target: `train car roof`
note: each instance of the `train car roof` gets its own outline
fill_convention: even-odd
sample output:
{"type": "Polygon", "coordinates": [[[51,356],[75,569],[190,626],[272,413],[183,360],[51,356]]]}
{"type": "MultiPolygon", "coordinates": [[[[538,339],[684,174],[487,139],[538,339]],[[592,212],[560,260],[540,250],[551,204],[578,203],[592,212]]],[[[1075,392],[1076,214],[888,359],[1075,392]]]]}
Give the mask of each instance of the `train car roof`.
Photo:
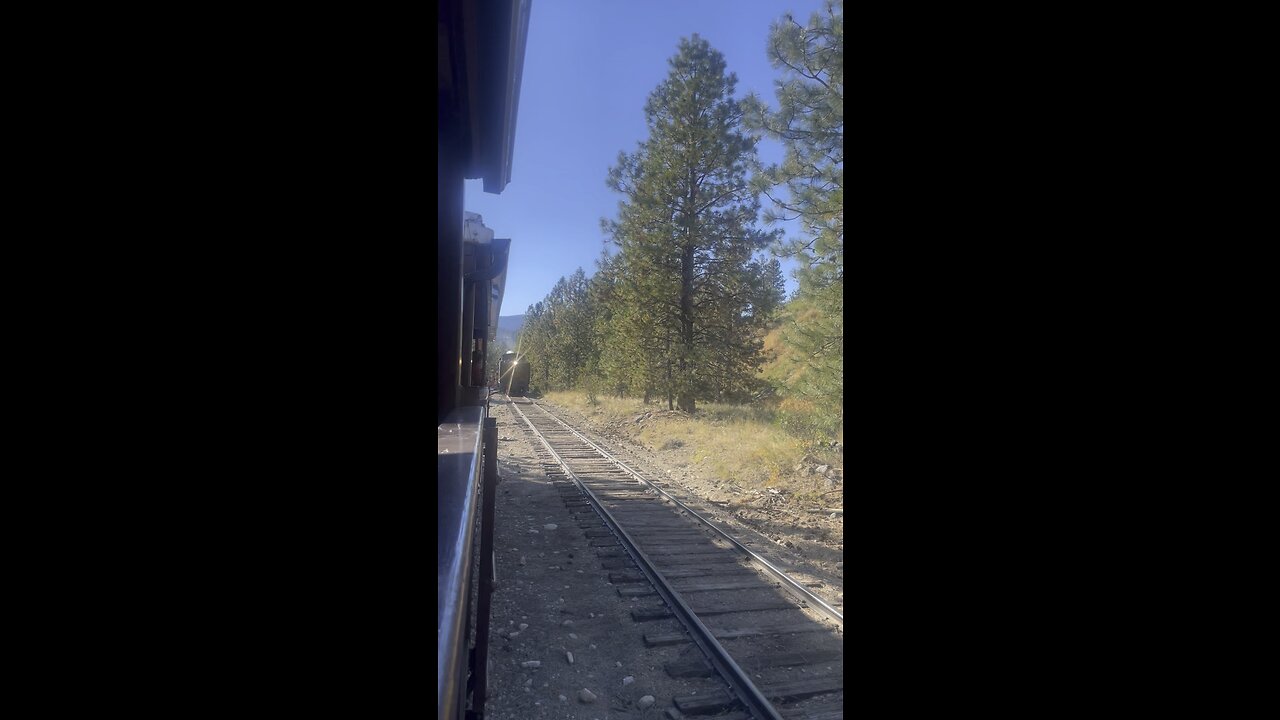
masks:
{"type": "Polygon", "coordinates": [[[465,134],[463,164],[466,179],[483,179],[484,192],[500,193],[510,181],[517,111],[532,0],[438,0],[438,88],[443,104],[459,118],[465,134]]]}

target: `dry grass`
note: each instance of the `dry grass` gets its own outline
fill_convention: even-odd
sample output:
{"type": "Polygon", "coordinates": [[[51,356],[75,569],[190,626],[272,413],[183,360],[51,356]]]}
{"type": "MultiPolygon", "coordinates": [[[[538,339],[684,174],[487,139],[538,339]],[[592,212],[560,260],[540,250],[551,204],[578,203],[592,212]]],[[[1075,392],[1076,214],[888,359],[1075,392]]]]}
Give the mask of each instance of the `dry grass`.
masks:
{"type": "MultiPolygon", "coordinates": [[[[632,416],[643,413],[645,407],[639,399],[619,399],[598,394],[595,406],[588,402],[587,394],[580,392],[570,392],[552,391],[545,394],[544,399],[551,403],[572,409],[583,414],[596,416],[596,419],[618,420],[628,415],[632,416]]],[[[652,410],[655,406],[651,404],[647,409],[652,410]]]]}
{"type": "Polygon", "coordinates": [[[546,395],[546,401],[589,416],[599,423],[612,424],[616,430],[660,453],[667,463],[686,469],[712,481],[748,491],[772,488],[783,490],[798,500],[815,499],[827,490],[826,481],[797,475],[793,469],[807,455],[821,463],[842,467],[841,459],[834,452],[808,449],[803,441],[788,434],[772,421],[772,413],[764,408],[709,403],[701,406],[693,418],[680,411],[667,411],[665,402],[645,405],[638,399],[621,399],[598,396],[596,405],[590,404],[584,392],[553,392],[546,395]],[[634,423],[635,418],[646,412],[654,414],[641,424],[634,423]]]}

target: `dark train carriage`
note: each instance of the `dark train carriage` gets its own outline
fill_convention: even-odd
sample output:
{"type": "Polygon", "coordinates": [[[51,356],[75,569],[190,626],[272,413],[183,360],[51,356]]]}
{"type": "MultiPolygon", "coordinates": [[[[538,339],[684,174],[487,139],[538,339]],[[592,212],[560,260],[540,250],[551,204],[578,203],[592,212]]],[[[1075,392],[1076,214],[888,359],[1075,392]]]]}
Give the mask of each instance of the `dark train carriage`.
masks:
{"type": "Polygon", "coordinates": [[[510,240],[494,238],[476,217],[464,215],[464,179],[483,179],[484,192],[501,193],[510,179],[517,106],[531,0],[441,0],[437,5],[438,214],[437,245],[437,314],[434,319],[438,355],[436,371],[438,440],[437,467],[438,590],[437,621],[437,717],[446,720],[481,720],[484,714],[490,594],[492,590],[497,427],[488,410],[486,351],[495,334],[504,289],[510,240]]]}
{"type": "Polygon", "coordinates": [[[509,395],[517,395],[522,396],[528,394],[530,379],[531,367],[526,357],[518,355],[513,351],[508,351],[503,355],[500,364],[499,392],[509,395]]]}

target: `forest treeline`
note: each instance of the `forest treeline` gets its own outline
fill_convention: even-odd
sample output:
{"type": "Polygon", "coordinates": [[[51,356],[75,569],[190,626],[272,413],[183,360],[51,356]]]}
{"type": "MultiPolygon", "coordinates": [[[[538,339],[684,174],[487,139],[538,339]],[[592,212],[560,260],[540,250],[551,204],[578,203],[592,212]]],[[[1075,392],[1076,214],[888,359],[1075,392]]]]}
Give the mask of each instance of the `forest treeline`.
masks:
{"type": "Polygon", "coordinates": [[[696,34],[681,41],[665,80],[650,94],[644,109],[649,135],[631,152],[620,153],[605,182],[622,197],[616,217],[602,220],[607,245],[591,278],[580,268],[527,310],[517,349],[533,362],[532,386],[543,391],[571,389],[645,399],[693,413],[699,401],[772,404],[781,422],[801,435],[832,437],[843,431],[843,3],[835,0],[803,24],[787,14],[771,25],[766,46],[779,76],[775,82],[776,109],[753,94],[735,101],[736,76],[726,67],[724,56],[696,34]],[[765,166],[756,157],[756,144],[764,135],[782,142],[786,153],[781,165],[765,166]],[[785,301],[780,257],[795,258],[797,291],[785,301]],[[799,220],[802,236],[789,238],[767,227],[781,220],[799,220]]]}

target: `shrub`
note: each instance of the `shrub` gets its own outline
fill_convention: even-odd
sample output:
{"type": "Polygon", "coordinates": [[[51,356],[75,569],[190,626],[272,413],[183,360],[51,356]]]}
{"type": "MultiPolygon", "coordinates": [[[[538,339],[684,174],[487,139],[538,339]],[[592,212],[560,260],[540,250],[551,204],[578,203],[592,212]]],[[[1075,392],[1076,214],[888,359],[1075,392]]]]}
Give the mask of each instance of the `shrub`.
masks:
{"type": "Polygon", "coordinates": [[[776,417],[777,424],[791,435],[811,443],[825,442],[838,438],[842,424],[842,419],[840,415],[809,400],[793,397],[783,398],[779,404],[776,417]]]}

